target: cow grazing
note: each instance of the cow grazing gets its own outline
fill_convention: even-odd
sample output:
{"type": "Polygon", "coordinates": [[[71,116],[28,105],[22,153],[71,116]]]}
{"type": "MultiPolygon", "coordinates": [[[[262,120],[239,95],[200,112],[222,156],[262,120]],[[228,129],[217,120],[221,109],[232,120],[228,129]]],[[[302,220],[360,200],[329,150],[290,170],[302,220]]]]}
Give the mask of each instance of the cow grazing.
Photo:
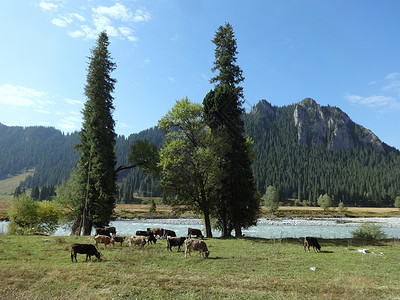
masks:
{"type": "Polygon", "coordinates": [[[167,249],[171,251],[172,253],[172,247],[178,247],[178,253],[180,250],[180,248],[184,243],[186,239],[186,237],[167,237],[167,249]]]}
{"type": "Polygon", "coordinates": [[[201,230],[194,228],[188,228],[188,238],[190,238],[193,236],[191,235],[196,236],[196,238],[202,237],[200,238],[202,239],[205,237],[202,234],[201,230]]]}
{"type": "Polygon", "coordinates": [[[143,236],[148,237],[148,241],[149,243],[151,242],[155,244],[156,244],[157,240],[154,235],[151,231],[136,231],[136,236],[143,236]]]}
{"type": "Polygon", "coordinates": [[[164,232],[163,237],[167,239],[169,235],[171,237],[176,237],[176,233],[174,231],[166,229],[164,229],[164,232]]]}
{"type": "Polygon", "coordinates": [[[104,247],[106,250],[106,246],[109,244],[114,245],[114,240],[112,240],[109,236],[103,235],[96,235],[94,238],[96,247],[98,247],[99,242],[104,244],[104,247]]]}
{"type": "Polygon", "coordinates": [[[155,236],[159,235],[157,236],[162,237],[164,236],[164,229],[162,228],[147,228],[147,231],[152,232],[154,236],[155,236]]]}
{"type": "Polygon", "coordinates": [[[93,244],[80,244],[76,243],[72,245],[71,254],[71,261],[74,262],[74,258],[77,263],[77,261],[76,257],[78,253],[81,254],[86,254],[86,262],[88,259],[88,257],[91,261],[91,256],[95,255],[100,262],[101,260],[100,253],[93,244]]]}
{"type": "Polygon", "coordinates": [[[118,236],[113,236],[112,239],[112,243],[113,243],[117,242],[121,244],[121,248],[122,246],[122,245],[126,237],[118,236]]]}
{"type": "Polygon", "coordinates": [[[208,250],[206,243],[202,240],[186,239],[185,242],[185,257],[186,259],[187,255],[188,252],[191,257],[191,250],[199,251],[199,256],[203,256],[204,258],[208,258],[210,252],[208,250]]]}
{"type": "Polygon", "coordinates": [[[144,248],[144,246],[147,242],[147,238],[143,236],[130,236],[128,242],[128,246],[131,247],[134,245],[142,246],[141,247],[142,251],[144,248]]]}
{"type": "Polygon", "coordinates": [[[305,237],[304,240],[304,253],[306,250],[306,248],[308,248],[308,252],[310,252],[310,246],[312,246],[314,250],[314,251],[319,252],[321,249],[321,247],[317,239],[318,238],[312,237],[305,237]]]}

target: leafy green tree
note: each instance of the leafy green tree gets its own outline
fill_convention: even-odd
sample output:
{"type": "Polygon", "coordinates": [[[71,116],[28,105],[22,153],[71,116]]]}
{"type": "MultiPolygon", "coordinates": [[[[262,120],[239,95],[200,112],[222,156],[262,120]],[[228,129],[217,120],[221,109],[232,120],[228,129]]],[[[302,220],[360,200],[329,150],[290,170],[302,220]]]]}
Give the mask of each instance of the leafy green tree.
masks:
{"type": "Polygon", "coordinates": [[[394,203],[394,207],[399,208],[400,210],[400,196],[397,196],[395,199],[394,203]]]}
{"type": "Polygon", "coordinates": [[[266,192],[264,196],[263,195],[264,204],[270,212],[275,213],[278,209],[280,204],[279,199],[279,194],[276,188],[272,186],[268,186],[266,190],[266,192]]]}
{"type": "Polygon", "coordinates": [[[8,213],[11,223],[9,227],[9,232],[15,234],[27,234],[33,232],[38,232],[51,233],[57,230],[59,218],[62,212],[57,203],[48,201],[37,202],[32,198],[24,194],[23,194],[18,197],[13,199],[11,206],[8,213]]]}
{"type": "Polygon", "coordinates": [[[218,181],[219,191],[216,201],[216,223],[222,232],[222,236],[230,236],[233,229],[236,237],[242,236],[242,227],[246,228],[256,224],[259,211],[259,201],[256,197],[252,171],[251,172],[252,152],[244,135],[244,125],[242,117],[244,111],[242,107],[243,88],[238,84],[244,80],[241,69],[236,63],[237,47],[232,26],[228,23],[219,27],[212,41],[215,45],[215,61],[212,71],[218,73],[209,81],[216,84],[215,89],[209,92],[203,100],[204,110],[204,118],[211,129],[214,141],[214,152],[219,159],[219,174],[218,181]]]}
{"type": "Polygon", "coordinates": [[[331,197],[327,194],[323,194],[325,195],[320,195],[317,202],[320,207],[323,208],[324,211],[328,210],[331,206],[332,208],[332,202],[331,197]]]}
{"type": "Polygon", "coordinates": [[[339,213],[343,213],[347,211],[348,209],[349,208],[345,207],[343,202],[340,202],[338,205],[338,211],[339,213]]]}
{"type": "Polygon", "coordinates": [[[101,32],[98,38],[96,46],[91,50],[92,54],[89,61],[85,94],[87,98],[83,112],[83,122],[82,129],[79,133],[80,143],[77,147],[80,157],[78,164],[78,182],[83,188],[84,192],[79,198],[75,208],[76,219],[72,227],[72,234],[77,234],[90,235],[93,225],[101,227],[108,225],[114,208],[116,199],[115,142],[116,135],[114,129],[115,123],[112,116],[114,108],[112,94],[116,80],[109,75],[117,67],[112,61],[108,50],[109,40],[106,32],[101,32]]]}
{"type": "Polygon", "coordinates": [[[152,199],[150,205],[149,212],[151,213],[155,213],[156,211],[156,204],[154,200],[155,199],[152,199]]]}
{"type": "Polygon", "coordinates": [[[159,121],[159,128],[167,134],[163,146],[160,150],[160,161],[159,166],[161,170],[160,177],[160,183],[163,194],[167,196],[167,202],[176,207],[183,205],[190,209],[203,215],[205,224],[207,237],[212,237],[211,224],[211,213],[213,212],[214,204],[213,199],[215,198],[218,184],[215,180],[217,169],[215,156],[208,144],[210,143],[210,132],[206,127],[203,118],[203,109],[201,104],[190,102],[189,98],[185,98],[176,102],[175,106],[159,121]]]}

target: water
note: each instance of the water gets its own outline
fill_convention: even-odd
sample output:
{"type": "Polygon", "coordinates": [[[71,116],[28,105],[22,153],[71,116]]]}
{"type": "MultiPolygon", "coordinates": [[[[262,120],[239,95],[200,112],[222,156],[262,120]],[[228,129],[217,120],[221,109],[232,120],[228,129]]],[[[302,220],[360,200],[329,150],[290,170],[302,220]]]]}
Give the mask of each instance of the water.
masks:
{"type": "MultiPolygon", "coordinates": [[[[363,222],[371,222],[376,224],[382,226],[382,231],[390,238],[400,238],[400,218],[365,218],[349,219],[345,218],[339,219],[324,218],[284,219],[258,219],[258,224],[246,230],[243,230],[243,234],[248,237],[269,238],[297,238],[307,236],[313,236],[321,238],[352,238],[351,232],[360,226],[363,222]]],[[[131,220],[118,220],[110,222],[110,226],[115,226],[117,230],[117,234],[125,236],[134,235],[137,230],[145,230],[150,227],[159,227],[169,229],[175,231],[178,236],[187,236],[187,227],[192,227],[200,229],[205,233],[204,225],[201,219],[133,219],[131,220]]],[[[70,230],[69,223],[59,227],[53,235],[58,236],[70,235],[70,230]]],[[[0,222],[0,233],[6,233],[9,222],[0,222]]],[[[213,230],[214,237],[219,237],[221,232],[213,230]]]]}

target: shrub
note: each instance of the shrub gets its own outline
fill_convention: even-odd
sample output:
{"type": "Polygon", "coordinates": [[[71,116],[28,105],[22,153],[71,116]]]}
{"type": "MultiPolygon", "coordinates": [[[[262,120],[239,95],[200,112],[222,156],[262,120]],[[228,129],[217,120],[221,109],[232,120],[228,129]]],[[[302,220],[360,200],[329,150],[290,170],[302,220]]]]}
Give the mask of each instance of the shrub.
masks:
{"type": "Polygon", "coordinates": [[[352,237],[357,240],[369,242],[375,242],[386,238],[386,234],[385,233],[381,231],[381,226],[366,222],[352,232],[352,237]]]}
{"type": "Polygon", "coordinates": [[[320,195],[317,202],[318,202],[318,205],[325,211],[327,211],[332,205],[332,201],[330,196],[326,194],[322,195],[320,195]]]}
{"type": "Polygon", "coordinates": [[[279,195],[275,187],[271,186],[268,186],[266,192],[264,196],[263,195],[264,204],[269,212],[274,213],[278,210],[280,204],[279,201],[279,195]]]}
{"type": "Polygon", "coordinates": [[[339,213],[343,213],[347,211],[348,209],[349,208],[345,207],[343,202],[340,202],[338,206],[338,211],[339,213]]]}
{"type": "Polygon", "coordinates": [[[52,201],[45,201],[39,202],[35,201],[30,197],[24,194],[23,194],[13,199],[12,204],[8,212],[11,223],[8,229],[9,233],[14,234],[28,234],[34,232],[40,232],[51,233],[57,230],[59,218],[61,214],[61,210],[57,203],[52,201]]]}
{"type": "Polygon", "coordinates": [[[400,196],[397,196],[395,199],[394,203],[394,207],[399,208],[400,210],[400,196]]]}

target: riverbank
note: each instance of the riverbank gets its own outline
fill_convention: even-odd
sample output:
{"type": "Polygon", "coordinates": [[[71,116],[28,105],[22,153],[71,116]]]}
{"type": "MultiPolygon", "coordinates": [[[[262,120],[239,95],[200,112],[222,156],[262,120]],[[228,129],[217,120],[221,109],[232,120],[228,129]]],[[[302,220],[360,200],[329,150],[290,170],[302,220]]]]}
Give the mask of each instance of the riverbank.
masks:
{"type": "MultiPolygon", "coordinates": [[[[340,212],[335,208],[325,211],[319,207],[310,207],[280,206],[278,210],[275,214],[268,213],[267,209],[264,207],[261,208],[261,217],[267,218],[276,217],[311,217],[324,218],[328,217],[333,218],[341,218],[345,217],[349,218],[378,217],[400,217],[400,210],[396,208],[357,207],[348,207],[344,212],[340,212]]],[[[171,206],[160,204],[156,206],[156,210],[154,213],[150,213],[150,204],[117,204],[113,216],[114,219],[121,218],[125,219],[144,218],[151,218],[155,219],[160,218],[196,218],[201,217],[190,212],[180,213],[174,211],[171,206]]]]}

